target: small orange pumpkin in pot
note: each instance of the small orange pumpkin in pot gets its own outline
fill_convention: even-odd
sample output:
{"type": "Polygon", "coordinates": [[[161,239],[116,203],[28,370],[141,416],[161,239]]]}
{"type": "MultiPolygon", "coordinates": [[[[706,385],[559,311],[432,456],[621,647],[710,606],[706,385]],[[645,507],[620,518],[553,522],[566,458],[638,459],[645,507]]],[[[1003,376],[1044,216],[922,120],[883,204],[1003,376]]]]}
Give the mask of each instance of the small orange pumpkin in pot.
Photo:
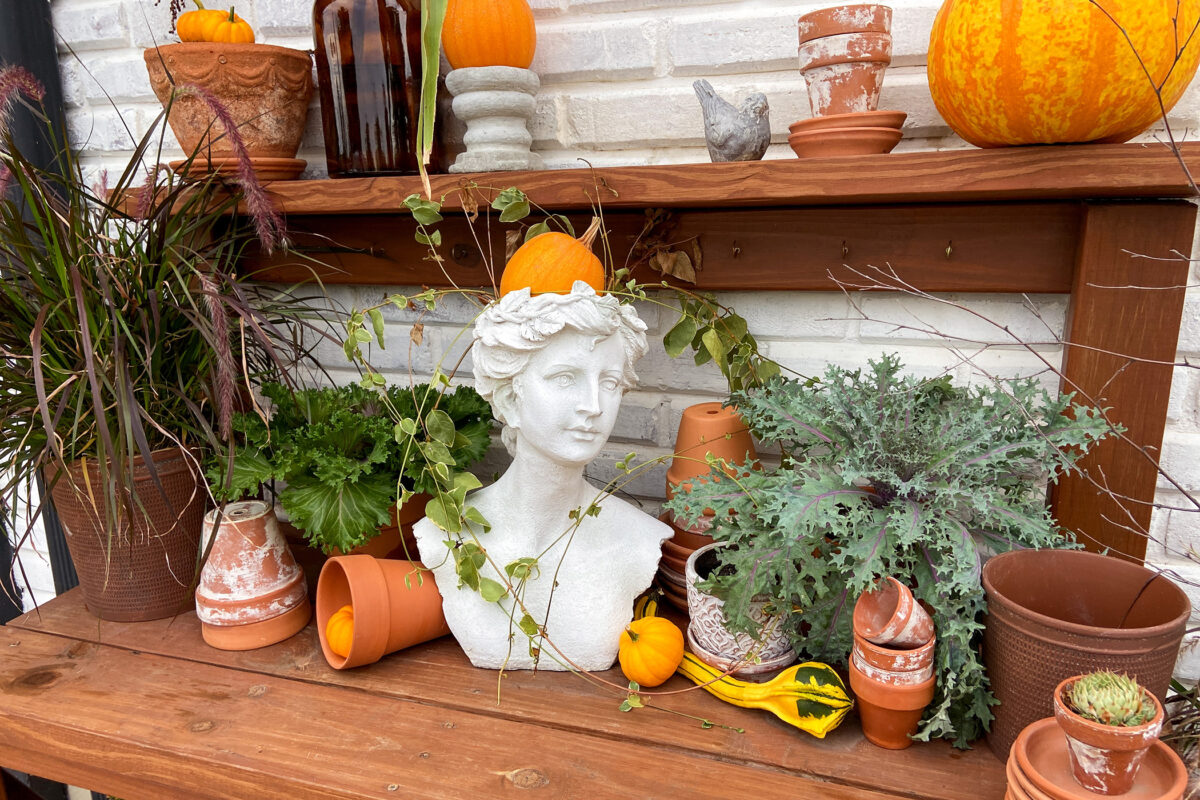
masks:
{"type": "Polygon", "coordinates": [[[594,217],[586,232],[578,240],[563,232],[549,232],[538,235],[523,244],[509,260],[502,275],[499,290],[500,298],[515,290],[529,287],[532,294],[551,293],[569,293],[575,281],[583,281],[599,294],[604,290],[605,273],[603,264],[590,249],[600,227],[600,219],[594,217]]]}
{"type": "Polygon", "coordinates": [[[227,16],[225,12],[218,9],[207,9],[201,0],[193,0],[197,8],[180,15],[176,21],[175,28],[180,40],[184,42],[196,42],[205,41],[203,31],[206,24],[218,22],[227,16]]]}
{"type": "Polygon", "coordinates": [[[326,640],[331,651],[344,658],[348,657],[353,640],[354,632],[354,611],[352,605],[344,605],[331,615],[326,623],[326,640]]]}
{"type": "Polygon", "coordinates": [[[453,69],[471,67],[504,66],[526,69],[532,64],[536,43],[536,32],[532,12],[526,0],[449,0],[443,27],[442,39],[446,57],[453,69]]]}

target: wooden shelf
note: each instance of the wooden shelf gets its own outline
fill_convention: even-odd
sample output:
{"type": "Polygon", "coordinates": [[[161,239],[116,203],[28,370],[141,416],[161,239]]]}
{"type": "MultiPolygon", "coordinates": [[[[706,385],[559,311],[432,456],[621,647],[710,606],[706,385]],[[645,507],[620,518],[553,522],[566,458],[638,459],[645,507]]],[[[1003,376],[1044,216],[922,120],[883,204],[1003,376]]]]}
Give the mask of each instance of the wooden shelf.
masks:
{"type": "MultiPolygon", "coordinates": [[[[461,208],[460,187],[479,186],[483,197],[512,185],[521,188],[536,205],[559,211],[588,210],[598,196],[605,209],[678,208],[730,208],[780,206],[842,205],[1141,197],[1174,198],[1190,196],[1191,191],[1175,156],[1165,145],[1149,144],[1054,146],[921,152],[815,159],[790,159],[735,163],[666,165],[430,176],[434,197],[446,196],[447,208],[461,208]]],[[[377,177],[272,183],[268,189],[287,215],[388,214],[401,210],[404,197],[423,191],[417,177],[377,177]]],[[[1200,142],[1180,146],[1191,170],[1200,172],[1200,142]]]]}

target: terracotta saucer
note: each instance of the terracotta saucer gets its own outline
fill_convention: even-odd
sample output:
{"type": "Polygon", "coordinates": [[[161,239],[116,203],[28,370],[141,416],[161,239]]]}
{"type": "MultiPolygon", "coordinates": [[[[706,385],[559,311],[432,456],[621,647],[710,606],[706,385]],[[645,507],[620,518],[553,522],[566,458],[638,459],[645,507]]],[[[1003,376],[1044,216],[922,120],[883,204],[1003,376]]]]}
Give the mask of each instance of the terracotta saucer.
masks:
{"type": "Polygon", "coordinates": [[[1037,788],[1025,774],[1021,771],[1016,758],[1009,758],[1006,765],[1006,774],[1008,781],[1008,787],[1015,797],[1025,800],[1056,800],[1056,798],[1046,794],[1037,788]]]}
{"type": "Polygon", "coordinates": [[[837,128],[874,127],[900,129],[907,117],[907,112],[878,110],[877,111],[849,113],[814,117],[798,121],[788,126],[791,133],[796,133],[822,129],[837,128]]]}
{"type": "Polygon", "coordinates": [[[858,128],[829,128],[791,134],[788,138],[789,144],[799,158],[857,155],[884,154],[891,151],[904,135],[900,129],[877,127],[860,127],[858,128]]]}
{"type": "Polygon", "coordinates": [[[664,581],[673,585],[683,591],[686,591],[686,580],[683,572],[674,570],[660,565],[658,572],[664,581]]]}
{"type": "MultiPolygon", "coordinates": [[[[304,159],[285,158],[253,157],[249,159],[253,170],[259,180],[267,181],[296,179],[303,171],[307,163],[304,159]]],[[[216,158],[212,159],[196,158],[189,165],[186,160],[172,161],[169,165],[173,171],[194,176],[200,176],[214,172],[223,175],[236,175],[239,163],[237,158],[216,158]]]]}
{"type": "MultiPolygon", "coordinates": [[[[1072,774],[1066,737],[1052,716],[1031,724],[1020,733],[1013,745],[1009,760],[1017,759],[1019,772],[1028,780],[1029,784],[1054,800],[1095,800],[1099,795],[1085,789],[1076,782],[1072,774]]],[[[1187,785],[1187,770],[1178,755],[1162,741],[1156,741],[1147,754],[1131,790],[1119,796],[1124,800],[1177,800],[1182,797],[1187,785]]]]}

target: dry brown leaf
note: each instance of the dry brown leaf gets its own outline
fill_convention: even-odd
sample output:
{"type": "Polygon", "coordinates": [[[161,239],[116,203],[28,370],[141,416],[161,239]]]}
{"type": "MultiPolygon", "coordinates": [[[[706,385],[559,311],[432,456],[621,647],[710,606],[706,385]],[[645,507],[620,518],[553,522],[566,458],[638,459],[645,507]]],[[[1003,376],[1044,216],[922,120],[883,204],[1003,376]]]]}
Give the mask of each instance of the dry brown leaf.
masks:
{"type": "Polygon", "coordinates": [[[505,260],[508,261],[520,246],[523,239],[523,232],[520,230],[508,230],[505,235],[506,245],[505,260]]]}
{"type": "Polygon", "coordinates": [[[416,346],[420,347],[423,341],[424,324],[419,322],[413,324],[410,330],[410,339],[416,346]]]}
{"type": "Polygon", "coordinates": [[[685,282],[694,284],[697,278],[690,258],[684,252],[659,250],[650,258],[649,265],[654,269],[665,276],[673,277],[685,282]]]}

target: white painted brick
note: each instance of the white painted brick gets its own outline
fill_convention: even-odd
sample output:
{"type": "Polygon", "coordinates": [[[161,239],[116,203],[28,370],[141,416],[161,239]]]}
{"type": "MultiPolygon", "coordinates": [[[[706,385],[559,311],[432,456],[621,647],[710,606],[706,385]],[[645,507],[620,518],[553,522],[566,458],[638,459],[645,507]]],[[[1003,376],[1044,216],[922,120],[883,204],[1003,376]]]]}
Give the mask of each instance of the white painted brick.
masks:
{"type": "MultiPolygon", "coordinates": [[[[1179,355],[1200,356],[1200,288],[1191,288],[1186,294],[1182,317],[1178,349],[1179,355]]],[[[1193,358],[1193,363],[1197,363],[1197,359],[1193,358]]]]}
{"type": "MultiPolygon", "coordinates": [[[[1149,534],[1146,547],[1145,561],[1152,564],[1164,562],[1173,556],[1179,556],[1183,553],[1174,549],[1168,539],[1169,524],[1172,511],[1166,508],[1155,508],[1152,512],[1149,534]]],[[[1156,502],[1162,503],[1161,498],[1156,498],[1156,502]]]]}
{"type": "Polygon", "coordinates": [[[1166,512],[1163,534],[1165,550],[1168,558],[1187,558],[1200,563],[1200,509],[1180,494],[1175,496],[1174,508],[1166,512]]]}
{"type": "Polygon", "coordinates": [[[611,442],[624,441],[636,445],[663,446],[668,438],[667,423],[667,401],[661,393],[653,392],[629,391],[622,400],[619,416],[610,437],[611,442]]]}
{"type": "Polygon", "coordinates": [[[119,57],[90,59],[87,65],[90,75],[83,79],[87,99],[94,106],[100,107],[107,106],[110,101],[120,104],[125,102],[144,103],[158,102],[151,87],[145,62],[140,52],[123,51],[119,57]]]}
{"type": "MultiPolygon", "coordinates": [[[[1164,435],[1160,465],[1175,481],[1188,491],[1200,491],[1200,433],[1185,433],[1169,430],[1164,435]]],[[[1158,486],[1165,489],[1167,485],[1160,475],[1158,486]]]]}
{"type": "Polygon", "coordinates": [[[1200,430],[1200,378],[1195,369],[1179,366],[1174,369],[1170,395],[1167,411],[1167,424],[1174,426],[1181,430],[1200,430]]]}
{"type": "Polygon", "coordinates": [[[822,292],[756,292],[724,293],[718,300],[732,308],[746,320],[749,331],[759,342],[778,339],[838,340],[846,338],[850,331],[850,311],[848,302],[842,293],[822,292]]]}
{"type": "Polygon", "coordinates": [[[703,0],[562,0],[570,12],[583,11],[613,13],[627,11],[641,12],[656,9],[664,9],[664,15],[672,9],[688,10],[698,6],[722,6],[722,0],[718,0],[707,2],[703,0]]]}
{"type": "Polygon", "coordinates": [[[58,41],[59,52],[67,53],[71,50],[78,52],[116,48],[126,46],[129,42],[129,28],[120,2],[109,1],[87,4],[76,2],[56,2],[51,5],[52,22],[58,41]]]}
{"type": "Polygon", "coordinates": [[[1200,620],[1198,612],[1200,608],[1200,562],[1189,559],[1180,559],[1172,558],[1161,563],[1157,563],[1152,566],[1177,585],[1188,597],[1192,607],[1191,622],[1188,627],[1194,627],[1200,620]]]}
{"type": "Polygon", "coordinates": [[[125,111],[120,113],[111,108],[88,108],[81,110],[68,112],[67,119],[70,141],[73,147],[84,150],[101,152],[130,151],[134,145],[134,139],[144,131],[144,113],[139,110],[125,111]]]}
{"type": "Polygon", "coordinates": [[[85,87],[86,75],[82,67],[74,57],[68,56],[60,59],[60,82],[64,103],[69,108],[82,108],[86,103],[87,91],[85,87]]]}
{"type": "Polygon", "coordinates": [[[798,42],[796,24],[799,4],[791,4],[782,8],[755,8],[753,14],[737,14],[724,7],[711,7],[708,14],[680,15],[672,18],[666,41],[674,75],[685,76],[707,76],[723,74],[772,71],[798,68],[797,57],[798,42]]]}
{"type": "Polygon", "coordinates": [[[671,453],[669,449],[610,443],[586,469],[584,474],[596,485],[600,487],[614,480],[622,496],[631,495],[643,497],[660,498],[665,495],[666,472],[669,465],[671,453]],[[632,451],[637,454],[632,466],[652,462],[642,469],[635,469],[632,474],[621,473],[614,466],[632,451]]]}
{"type": "Polygon", "coordinates": [[[836,364],[847,369],[866,369],[869,359],[877,359],[888,353],[897,353],[903,366],[902,372],[924,378],[939,377],[946,374],[956,377],[962,360],[945,347],[934,345],[923,346],[910,343],[899,343],[892,345],[852,342],[818,342],[786,340],[768,342],[767,354],[782,365],[806,377],[821,376],[829,364],[836,364]]]}
{"type": "Polygon", "coordinates": [[[647,390],[680,390],[692,392],[717,393],[728,393],[728,384],[712,361],[699,367],[695,364],[691,353],[687,352],[674,359],[667,355],[661,344],[652,341],[648,354],[638,362],[636,369],[639,379],[638,389],[647,390]]]}
{"type": "Polygon", "coordinates": [[[261,35],[260,41],[268,37],[289,36],[303,36],[309,38],[309,47],[312,48],[313,24],[312,12],[313,3],[308,0],[254,0],[254,6],[258,22],[257,33],[261,35]]]}
{"type": "Polygon", "coordinates": [[[613,82],[652,77],[655,71],[657,43],[657,30],[661,23],[645,18],[631,22],[618,18],[570,24],[549,22],[539,26],[537,48],[531,69],[538,74],[544,84],[568,81],[592,81],[613,82]]]}
{"type": "Polygon", "coordinates": [[[930,340],[945,336],[953,343],[962,339],[962,346],[969,347],[972,340],[1010,344],[1017,339],[1029,343],[1053,344],[1063,332],[1067,299],[1058,295],[1031,296],[1032,310],[1023,307],[1019,298],[1000,295],[944,295],[935,300],[890,294],[867,294],[854,298],[866,318],[862,321],[859,336],[864,341],[930,340]]]}
{"type": "MultiPolygon", "coordinates": [[[[157,6],[153,0],[124,0],[123,7],[130,37],[130,44],[137,48],[142,49],[179,40],[176,36],[170,32],[172,28],[169,0],[163,0],[157,6]]],[[[239,15],[246,18],[241,6],[249,4],[249,0],[237,4],[239,15]]]]}

